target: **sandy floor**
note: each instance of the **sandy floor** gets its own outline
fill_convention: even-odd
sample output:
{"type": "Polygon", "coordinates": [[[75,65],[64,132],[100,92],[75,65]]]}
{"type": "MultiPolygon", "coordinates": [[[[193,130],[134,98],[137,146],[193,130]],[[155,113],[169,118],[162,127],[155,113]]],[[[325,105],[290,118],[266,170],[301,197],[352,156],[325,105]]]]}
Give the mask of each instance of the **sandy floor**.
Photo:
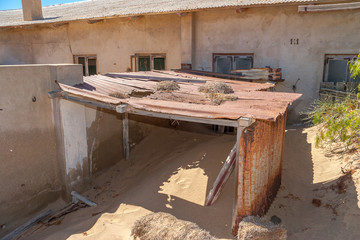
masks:
{"type": "MultiPolygon", "coordinates": [[[[153,133],[131,151],[131,162],[122,162],[98,176],[92,184],[93,188],[83,194],[99,205],[95,207],[81,209],[66,216],[60,224],[29,231],[22,239],[130,239],[130,229],[136,219],[148,213],[161,211],[170,213],[181,219],[194,222],[215,236],[224,239],[235,239],[231,234],[231,220],[234,192],[234,179],[232,175],[215,205],[208,207],[203,206],[207,193],[212,185],[224,161],[235,141],[235,136],[227,135],[204,134],[166,129],[161,129],[153,133]]],[[[313,141],[315,134],[314,128],[288,128],[286,135],[282,186],[266,217],[276,215],[281,218],[288,231],[289,239],[360,239],[360,213],[357,196],[359,182],[350,180],[346,181],[345,193],[336,193],[335,185],[341,173],[340,168],[343,164],[336,155],[325,155],[324,150],[314,148],[313,141]],[[319,199],[321,206],[312,205],[313,199],[319,199]]]]}

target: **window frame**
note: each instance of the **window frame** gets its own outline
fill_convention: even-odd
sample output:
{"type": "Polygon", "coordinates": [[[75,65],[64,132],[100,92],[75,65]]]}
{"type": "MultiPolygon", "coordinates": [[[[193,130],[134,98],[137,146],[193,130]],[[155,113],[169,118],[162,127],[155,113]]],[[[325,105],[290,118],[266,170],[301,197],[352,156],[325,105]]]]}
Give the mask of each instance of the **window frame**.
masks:
{"type": "MultiPolygon", "coordinates": [[[[251,57],[251,68],[255,67],[254,66],[254,53],[213,53],[212,56],[212,72],[215,72],[215,57],[218,56],[231,56],[232,58],[232,63],[230,64],[233,64],[234,60],[234,57],[239,56],[246,56],[251,57]]],[[[232,68],[234,67],[232,66],[231,65],[231,69],[234,70],[236,70],[232,68]]]]}
{"type": "Polygon", "coordinates": [[[137,53],[135,54],[130,56],[130,66],[131,72],[138,72],[139,70],[139,57],[150,57],[150,70],[148,71],[153,71],[154,69],[154,58],[164,58],[164,70],[168,69],[167,68],[166,58],[166,54],[164,53],[137,53]]]}
{"type": "MultiPolygon", "coordinates": [[[[85,58],[84,59],[85,65],[85,75],[83,76],[89,76],[89,71],[88,60],[91,59],[95,59],[96,61],[96,69],[97,70],[98,70],[98,64],[97,55],[95,54],[82,54],[78,55],[73,55],[73,60],[75,64],[82,64],[77,60],[81,57],[85,58]]],[[[96,75],[97,73],[97,71],[96,71],[96,75]]]]}
{"type": "MultiPolygon", "coordinates": [[[[353,59],[357,58],[358,54],[354,53],[355,54],[325,54],[324,57],[324,62],[323,75],[322,82],[327,82],[328,76],[329,60],[348,60],[348,62],[353,59]]],[[[351,77],[347,74],[350,72],[347,72],[346,79],[345,83],[346,82],[350,82],[351,77]]]]}

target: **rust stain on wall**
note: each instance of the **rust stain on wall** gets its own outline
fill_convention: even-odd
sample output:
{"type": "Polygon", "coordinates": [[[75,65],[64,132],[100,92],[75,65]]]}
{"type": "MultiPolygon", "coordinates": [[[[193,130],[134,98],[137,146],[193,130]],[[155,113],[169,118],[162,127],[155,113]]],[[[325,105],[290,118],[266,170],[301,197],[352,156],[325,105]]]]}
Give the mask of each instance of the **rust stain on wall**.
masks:
{"type": "Polygon", "coordinates": [[[281,177],[283,154],[285,129],[286,125],[286,114],[278,117],[275,122],[258,120],[252,125],[244,130],[240,143],[240,147],[238,173],[238,185],[236,195],[237,200],[234,212],[235,215],[233,228],[233,232],[236,236],[238,225],[242,218],[247,216],[254,215],[262,216],[266,213],[275,197],[280,186],[281,182],[281,177]]]}

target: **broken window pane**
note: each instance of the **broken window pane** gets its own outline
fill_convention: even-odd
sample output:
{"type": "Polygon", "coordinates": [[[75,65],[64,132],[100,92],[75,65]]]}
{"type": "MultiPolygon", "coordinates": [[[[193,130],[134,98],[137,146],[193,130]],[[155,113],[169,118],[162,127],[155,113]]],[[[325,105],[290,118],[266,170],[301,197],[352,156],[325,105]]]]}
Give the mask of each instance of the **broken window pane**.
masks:
{"type": "Polygon", "coordinates": [[[247,57],[241,56],[237,57],[237,56],[234,57],[235,61],[235,68],[232,70],[243,69],[251,69],[252,67],[252,57],[246,56],[247,57]]]}
{"type": "Polygon", "coordinates": [[[326,81],[329,82],[335,82],[333,83],[340,82],[345,82],[347,81],[348,71],[348,60],[342,59],[329,59],[328,62],[328,68],[327,77],[326,81]]]}
{"type": "Polygon", "coordinates": [[[214,71],[218,73],[224,73],[228,74],[231,72],[232,68],[232,60],[231,56],[215,56],[214,63],[214,71]]]}

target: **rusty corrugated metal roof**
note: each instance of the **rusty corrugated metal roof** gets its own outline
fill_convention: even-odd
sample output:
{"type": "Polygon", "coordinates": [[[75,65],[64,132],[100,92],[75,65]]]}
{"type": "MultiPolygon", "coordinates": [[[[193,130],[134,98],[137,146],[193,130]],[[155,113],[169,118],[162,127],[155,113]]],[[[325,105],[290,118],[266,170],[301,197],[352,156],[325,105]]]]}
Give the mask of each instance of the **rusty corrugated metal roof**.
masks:
{"type": "Polygon", "coordinates": [[[63,84],[59,84],[60,88],[67,93],[105,103],[114,105],[127,104],[132,108],[154,112],[213,119],[237,119],[241,117],[246,117],[271,121],[275,121],[277,117],[285,112],[289,104],[299,98],[302,94],[283,93],[264,91],[274,86],[273,84],[265,83],[252,83],[199,76],[193,74],[181,73],[170,71],[154,71],[150,72],[114,73],[84,77],[84,83],[73,86],[68,86],[63,84]],[[205,94],[198,91],[199,87],[205,83],[215,81],[221,81],[231,85],[234,91],[233,95],[237,96],[237,101],[227,101],[219,105],[215,105],[207,98],[205,94]],[[170,92],[166,92],[156,91],[156,84],[161,81],[176,81],[179,85],[181,89],[170,92]],[[124,97],[123,99],[117,97],[124,97]]]}

